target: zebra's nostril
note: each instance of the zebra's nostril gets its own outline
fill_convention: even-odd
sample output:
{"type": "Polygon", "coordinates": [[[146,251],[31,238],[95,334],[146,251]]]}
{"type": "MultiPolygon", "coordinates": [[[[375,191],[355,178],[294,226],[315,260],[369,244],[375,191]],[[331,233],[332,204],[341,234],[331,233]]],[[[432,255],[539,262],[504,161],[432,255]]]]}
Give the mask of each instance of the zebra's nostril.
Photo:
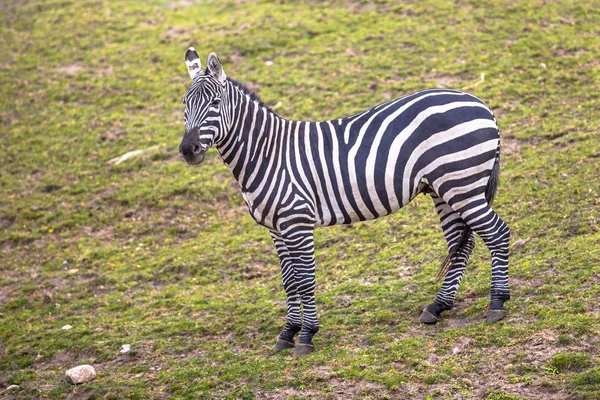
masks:
{"type": "Polygon", "coordinates": [[[200,151],[200,147],[199,145],[195,145],[193,149],[194,156],[195,155],[197,155],[200,151]]]}

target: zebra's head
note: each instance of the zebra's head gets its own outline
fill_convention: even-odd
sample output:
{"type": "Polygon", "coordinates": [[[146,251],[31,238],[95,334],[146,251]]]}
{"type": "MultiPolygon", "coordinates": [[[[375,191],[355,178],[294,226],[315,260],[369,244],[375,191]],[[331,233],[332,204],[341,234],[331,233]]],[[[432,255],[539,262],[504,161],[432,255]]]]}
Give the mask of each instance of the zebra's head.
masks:
{"type": "Polygon", "coordinates": [[[185,132],[179,148],[179,153],[188,164],[196,165],[201,163],[207,150],[215,143],[220,141],[226,132],[225,117],[224,109],[227,102],[226,89],[227,78],[220,61],[214,52],[209,55],[206,69],[202,71],[199,57],[194,48],[190,46],[185,55],[185,60],[192,82],[187,91],[183,100],[185,107],[185,132]]]}

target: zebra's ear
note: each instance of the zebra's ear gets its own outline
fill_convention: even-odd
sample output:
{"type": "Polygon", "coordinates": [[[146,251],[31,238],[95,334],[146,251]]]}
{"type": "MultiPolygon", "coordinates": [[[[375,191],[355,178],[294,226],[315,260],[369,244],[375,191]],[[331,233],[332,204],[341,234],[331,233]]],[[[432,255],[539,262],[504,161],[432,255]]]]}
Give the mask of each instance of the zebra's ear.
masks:
{"type": "Polygon", "coordinates": [[[216,54],[213,52],[209,55],[207,65],[208,63],[208,72],[216,79],[222,83],[226,80],[226,75],[224,71],[221,63],[216,54]]]}
{"type": "Polygon", "coordinates": [[[201,70],[201,62],[197,53],[193,47],[190,47],[186,52],[185,56],[185,60],[189,75],[192,80],[201,70]]]}

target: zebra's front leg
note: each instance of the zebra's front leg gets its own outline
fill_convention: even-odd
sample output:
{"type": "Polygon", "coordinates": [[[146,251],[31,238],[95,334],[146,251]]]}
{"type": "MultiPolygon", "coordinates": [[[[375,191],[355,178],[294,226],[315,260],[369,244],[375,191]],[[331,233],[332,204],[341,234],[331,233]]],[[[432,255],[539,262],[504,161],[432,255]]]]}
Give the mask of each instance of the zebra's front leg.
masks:
{"type": "Polygon", "coordinates": [[[302,319],[300,307],[301,302],[300,297],[297,292],[295,273],[290,254],[285,243],[279,234],[275,231],[271,231],[271,236],[274,242],[280,261],[283,285],[286,292],[287,300],[287,315],[285,327],[277,338],[274,350],[279,351],[295,347],[294,336],[302,329],[302,319]]]}
{"type": "Polygon", "coordinates": [[[291,230],[285,234],[285,243],[291,257],[295,272],[297,292],[301,299],[303,310],[302,330],[298,341],[295,346],[294,355],[301,355],[308,354],[314,351],[313,336],[319,331],[319,325],[316,313],[316,307],[314,294],[315,290],[315,262],[313,232],[312,227],[309,228],[305,225],[300,225],[295,229],[291,230]]]}

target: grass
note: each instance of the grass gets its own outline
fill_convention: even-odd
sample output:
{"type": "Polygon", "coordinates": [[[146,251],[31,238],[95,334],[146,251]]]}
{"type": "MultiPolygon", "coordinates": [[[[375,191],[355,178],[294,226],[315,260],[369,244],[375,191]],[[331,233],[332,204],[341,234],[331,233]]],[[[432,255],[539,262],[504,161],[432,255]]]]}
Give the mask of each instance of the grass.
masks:
{"type": "Polygon", "coordinates": [[[558,353],[551,361],[549,367],[555,370],[557,373],[572,370],[577,371],[585,369],[590,363],[590,356],[585,353],[558,353]]]}
{"type": "Polygon", "coordinates": [[[0,176],[0,395],[12,398],[85,399],[161,398],[294,399],[374,398],[487,399],[599,399],[600,193],[600,67],[600,10],[594,1],[431,1],[399,3],[382,1],[276,2],[112,1],[6,0],[0,8],[0,127],[2,166],[0,176]],[[490,256],[479,239],[455,307],[435,328],[418,325],[419,310],[433,299],[439,287],[433,280],[446,249],[431,201],[422,195],[400,212],[378,221],[317,230],[317,301],[322,328],[315,340],[317,352],[303,359],[269,351],[284,322],[285,302],[276,256],[267,231],[251,221],[235,183],[213,150],[201,168],[190,168],[178,159],[176,150],[183,132],[182,98],[189,80],[182,60],[186,47],[194,45],[204,61],[210,51],[218,52],[228,75],[249,85],[282,115],[293,119],[321,119],[350,114],[411,91],[439,86],[465,89],[486,101],[495,111],[502,132],[502,180],[494,207],[511,228],[511,299],[507,320],[490,326],[481,320],[489,290],[490,256]],[[98,379],[77,388],[63,381],[65,370],[83,362],[95,365],[98,379]],[[155,146],[152,151],[118,165],[107,162],[125,152],[155,146]],[[132,344],[131,354],[118,354],[122,344],[132,344]],[[20,385],[18,392],[2,393],[10,383],[20,385]]]}

